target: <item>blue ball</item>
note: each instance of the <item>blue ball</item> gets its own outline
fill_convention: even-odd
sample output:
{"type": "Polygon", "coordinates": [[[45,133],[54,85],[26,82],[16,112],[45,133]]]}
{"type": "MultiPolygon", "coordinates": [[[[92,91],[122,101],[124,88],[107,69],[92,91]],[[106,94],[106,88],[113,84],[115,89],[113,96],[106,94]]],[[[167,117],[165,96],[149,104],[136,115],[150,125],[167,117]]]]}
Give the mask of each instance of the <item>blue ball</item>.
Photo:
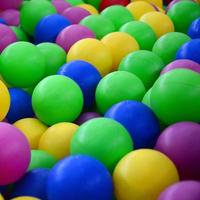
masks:
{"type": "Polygon", "coordinates": [[[188,35],[193,39],[200,38],[200,17],[195,20],[193,22],[189,28],[188,31],[188,35]]]}
{"type": "Polygon", "coordinates": [[[84,155],[78,155],[74,156],[71,156],[61,161],[53,167],[50,173],[47,184],[47,192],[48,200],[112,200],[113,194],[113,187],[112,178],[105,166],[95,159],[91,157],[84,155]]]}
{"type": "Polygon", "coordinates": [[[98,84],[101,79],[101,76],[97,69],[94,66],[87,62],[79,60],[77,60],[68,63],[62,66],[59,70],[57,74],[66,76],[72,79],[78,84],[82,91],[84,96],[84,106],[85,108],[89,108],[94,105],[95,99],[95,91],[98,84]]]}
{"type": "Polygon", "coordinates": [[[35,43],[50,42],[55,42],[56,40],[57,35],[65,28],[71,24],[66,18],[61,15],[57,14],[51,14],[53,15],[49,15],[42,18],[37,25],[35,31],[35,43]]]}
{"type": "Polygon", "coordinates": [[[176,58],[177,59],[187,59],[192,60],[200,64],[200,39],[194,39],[190,41],[181,46],[177,53],[176,58]]]}
{"type": "Polygon", "coordinates": [[[33,171],[27,172],[23,178],[15,184],[12,192],[11,195],[12,199],[13,197],[24,196],[30,196],[42,199],[43,200],[47,200],[46,190],[46,186],[49,173],[49,170],[47,169],[34,169],[33,171]]]}
{"type": "Polygon", "coordinates": [[[160,127],[159,122],[152,110],[149,107],[142,103],[135,101],[128,100],[116,104],[108,110],[104,117],[107,117],[113,119],[122,124],[129,132],[132,138],[134,144],[134,148],[136,149],[143,148],[153,148],[155,144],[160,133],[160,127]]]}
{"type": "Polygon", "coordinates": [[[7,25],[6,21],[2,18],[0,18],[0,24],[2,24],[7,25]]]}
{"type": "Polygon", "coordinates": [[[34,113],[32,108],[31,95],[30,95],[26,92],[24,90],[17,88],[10,88],[9,90],[11,102],[9,111],[6,117],[6,120],[7,118],[8,122],[13,123],[20,119],[26,118],[29,117],[34,117],[34,113]]]}

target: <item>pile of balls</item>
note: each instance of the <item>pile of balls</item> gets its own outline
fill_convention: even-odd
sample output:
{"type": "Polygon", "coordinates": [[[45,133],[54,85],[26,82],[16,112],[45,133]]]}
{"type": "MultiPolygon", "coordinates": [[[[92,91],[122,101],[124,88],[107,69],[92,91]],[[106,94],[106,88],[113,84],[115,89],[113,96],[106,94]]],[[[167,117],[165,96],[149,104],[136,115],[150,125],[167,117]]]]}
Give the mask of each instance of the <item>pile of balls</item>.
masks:
{"type": "Polygon", "coordinates": [[[0,200],[146,200],[200,200],[200,33],[200,0],[175,0],[171,1],[153,0],[35,0],[0,0],[0,200]]]}

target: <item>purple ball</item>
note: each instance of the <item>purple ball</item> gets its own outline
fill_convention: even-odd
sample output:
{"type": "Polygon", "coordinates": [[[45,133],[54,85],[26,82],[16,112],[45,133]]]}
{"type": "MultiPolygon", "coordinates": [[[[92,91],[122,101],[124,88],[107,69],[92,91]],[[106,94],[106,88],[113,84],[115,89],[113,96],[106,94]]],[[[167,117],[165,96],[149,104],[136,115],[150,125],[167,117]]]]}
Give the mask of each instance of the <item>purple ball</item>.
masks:
{"type": "Polygon", "coordinates": [[[178,170],[181,180],[200,180],[200,125],[196,123],[190,122],[182,122],[171,125],[166,129],[165,129],[158,139],[156,144],[155,149],[160,151],[169,157],[175,164],[178,170]]]}
{"type": "Polygon", "coordinates": [[[76,124],[80,125],[84,123],[89,120],[96,118],[101,117],[101,115],[95,112],[86,112],[84,113],[77,119],[76,124]]]}
{"type": "Polygon", "coordinates": [[[18,10],[14,9],[9,9],[7,10],[6,10],[0,13],[0,18],[3,18],[9,26],[18,26],[20,23],[20,14],[18,10]]]}
{"type": "Polygon", "coordinates": [[[159,196],[158,200],[199,200],[200,198],[200,182],[196,181],[184,181],[182,182],[181,182],[174,184],[166,189],[165,191],[161,193],[160,198],[159,196]]]}
{"type": "Polygon", "coordinates": [[[64,16],[73,24],[77,24],[84,18],[90,15],[90,13],[86,10],[82,8],[78,7],[70,7],[72,8],[65,9],[63,13],[61,14],[64,16]]]}
{"type": "Polygon", "coordinates": [[[179,59],[181,60],[176,60],[167,65],[161,72],[161,75],[166,73],[174,69],[181,68],[189,69],[194,71],[198,73],[200,73],[200,64],[197,63],[191,60],[183,59],[179,59]]]}
{"type": "Polygon", "coordinates": [[[59,14],[62,14],[64,10],[70,8],[71,6],[71,4],[63,0],[64,1],[60,0],[52,0],[52,3],[53,5],[56,9],[59,14]]]}
{"type": "Polygon", "coordinates": [[[72,45],[76,43],[78,41],[82,39],[89,38],[95,38],[95,36],[93,32],[89,29],[86,27],[82,25],[72,25],[62,30],[57,37],[56,42],[59,46],[60,46],[67,52],[68,52],[72,45]]]}

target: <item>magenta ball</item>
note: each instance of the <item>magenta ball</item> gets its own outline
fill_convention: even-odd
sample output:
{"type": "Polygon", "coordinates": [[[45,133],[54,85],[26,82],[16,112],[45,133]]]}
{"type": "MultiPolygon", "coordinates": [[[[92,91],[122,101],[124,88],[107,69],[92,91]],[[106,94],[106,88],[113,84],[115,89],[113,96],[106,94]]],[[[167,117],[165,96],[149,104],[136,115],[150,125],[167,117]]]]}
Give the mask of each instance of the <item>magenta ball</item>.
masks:
{"type": "Polygon", "coordinates": [[[21,178],[25,173],[29,165],[31,152],[30,147],[28,141],[24,135],[16,128],[8,123],[0,122],[0,175],[0,185],[4,185],[11,184],[15,182],[21,178]]]}
{"type": "Polygon", "coordinates": [[[196,181],[184,181],[172,185],[168,187],[165,191],[161,193],[160,198],[159,196],[158,200],[199,200],[200,198],[200,182],[196,181]]]}
{"type": "Polygon", "coordinates": [[[0,24],[0,54],[8,45],[17,41],[17,38],[15,34],[12,30],[12,29],[7,26],[3,24],[0,24]]]}
{"type": "Polygon", "coordinates": [[[71,6],[71,4],[65,1],[59,0],[52,0],[52,3],[56,9],[59,14],[62,14],[64,10],[70,8],[71,6]]]}
{"type": "Polygon", "coordinates": [[[3,18],[9,26],[18,26],[20,22],[19,15],[20,15],[18,10],[14,9],[10,9],[6,10],[0,13],[0,18],[3,18]]]}
{"type": "Polygon", "coordinates": [[[19,7],[21,4],[23,0],[0,0],[0,10],[13,9],[19,8],[19,7]]]}
{"type": "Polygon", "coordinates": [[[192,70],[198,73],[200,73],[200,64],[197,63],[191,60],[183,59],[179,59],[181,60],[176,60],[167,65],[161,72],[161,75],[166,73],[170,71],[178,68],[182,68],[192,70]]]}
{"type": "Polygon", "coordinates": [[[86,112],[84,113],[77,119],[75,123],[79,125],[81,125],[87,121],[95,118],[101,117],[101,115],[95,112],[86,112]]]}
{"type": "Polygon", "coordinates": [[[73,24],[78,24],[81,20],[90,15],[90,13],[86,10],[82,8],[78,7],[70,7],[72,8],[65,9],[63,13],[61,14],[64,16],[73,24]]]}
{"type": "Polygon", "coordinates": [[[200,149],[200,125],[196,123],[190,122],[181,122],[172,125],[165,129],[158,139],[156,144],[155,149],[160,151],[166,155],[173,161],[177,168],[181,179],[184,180],[198,180],[200,181],[200,149]]]}
{"type": "Polygon", "coordinates": [[[64,49],[65,49],[66,52],[68,52],[72,45],[76,43],[78,41],[82,39],[89,38],[95,38],[95,36],[93,32],[89,29],[86,27],[82,25],[71,25],[62,30],[57,37],[56,42],[56,43],[64,49]]]}

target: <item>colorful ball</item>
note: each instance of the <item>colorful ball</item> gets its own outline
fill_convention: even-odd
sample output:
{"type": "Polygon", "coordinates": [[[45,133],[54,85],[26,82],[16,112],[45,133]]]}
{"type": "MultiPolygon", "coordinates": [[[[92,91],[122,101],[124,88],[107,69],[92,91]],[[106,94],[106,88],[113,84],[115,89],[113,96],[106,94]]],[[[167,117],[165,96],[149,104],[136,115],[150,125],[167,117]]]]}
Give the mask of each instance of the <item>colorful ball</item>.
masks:
{"type": "Polygon", "coordinates": [[[0,5],[0,10],[13,9],[19,8],[20,4],[21,6],[22,0],[13,0],[15,1],[11,0],[1,0],[0,5]]]}
{"type": "Polygon", "coordinates": [[[192,22],[192,23],[189,28],[187,33],[188,33],[189,36],[193,39],[200,38],[200,17],[198,18],[192,22]]]}
{"type": "Polygon", "coordinates": [[[102,0],[85,0],[85,2],[92,5],[97,9],[99,9],[99,6],[102,0]]]}
{"type": "Polygon", "coordinates": [[[76,121],[76,124],[81,125],[86,122],[92,119],[101,117],[101,115],[99,113],[95,112],[86,112],[81,115],[80,116],[76,121]]]}
{"type": "Polygon", "coordinates": [[[129,4],[129,0],[101,0],[100,7],[100,9],[101,11],[108,7],[115,5],[120,5],[125,6],[129,4]]]}
{"type": "Polygon", "coordinates": [[[19,16],[20,14],[18,10],[13,9],[10,9],[6,10],[0,13],[0,17],[4,19],[9,26],[19,26],[20,22],[19,16]]]}
{"type": "Polygon", "coordinates": [[[150,100],[151,96],[151,92],[152,88],[150,88],[145,94],[142,100],[142,103],[149,107],[150,109],[151,107],[151,98],[150,100]]]}
{"type": "MultiPolygon", "coordinates": [[[[142,0],[152,4],[152,5],[155,5],[156,7],[159,7],[162,8],[163,7],[163,1],[162,0],[142,0]]],[[[131,0],[131,2],[139,1],[138,0],[131,0]]],[[[140,1],[140,0],[139,0],[140,1]]]]}
{"type": "Polygon", "coordinates": [[[86,10],[92,15],[96,15],[99,14],[98,10],[93,6],[89,4],[81,4],[77,5],[77,6],[86,10]]]}
{"type": "Polygon", "coordinates": [[[14,26],[9,27],[12,29],[12,30],[16,35],[18,41],[28,41],[28,37],[24,31],[23,32],[22,28],[14,26]]]}
{"type": "Polygon", "coordinates": [[[7,25],[6,21],[4,19],[0,18],[0,24],[2,24],[7,25]]]}
{"type": "Polygon", "coordinates": [[[32,197],[26,196],[22,197],[17,197],[10,200],[40,200],[40,199],[32,197]]]}
{"type": "Polygon", "coordinates": [[[71,6],[71,4],[66,1],[62,0],[64,1],[60,0],[52,0],[52,3],[56,9],[58,14],[62,14],[64,10],[70,8],[71,6]]]}
{"type": "MultiPolygon", "coordinates": [[[[68,1],[72,6],[76,6],[84,3],[84,1],[82,0],[67,0],[67,3],[68,1]]],[[[63,0],[65,1],[66,1],[66,0],[63,0]]]]}
{"type": "Polygon", "coordinates": [[[0,194],[0,200],[4,200],[3,196],[0,194]]]}

